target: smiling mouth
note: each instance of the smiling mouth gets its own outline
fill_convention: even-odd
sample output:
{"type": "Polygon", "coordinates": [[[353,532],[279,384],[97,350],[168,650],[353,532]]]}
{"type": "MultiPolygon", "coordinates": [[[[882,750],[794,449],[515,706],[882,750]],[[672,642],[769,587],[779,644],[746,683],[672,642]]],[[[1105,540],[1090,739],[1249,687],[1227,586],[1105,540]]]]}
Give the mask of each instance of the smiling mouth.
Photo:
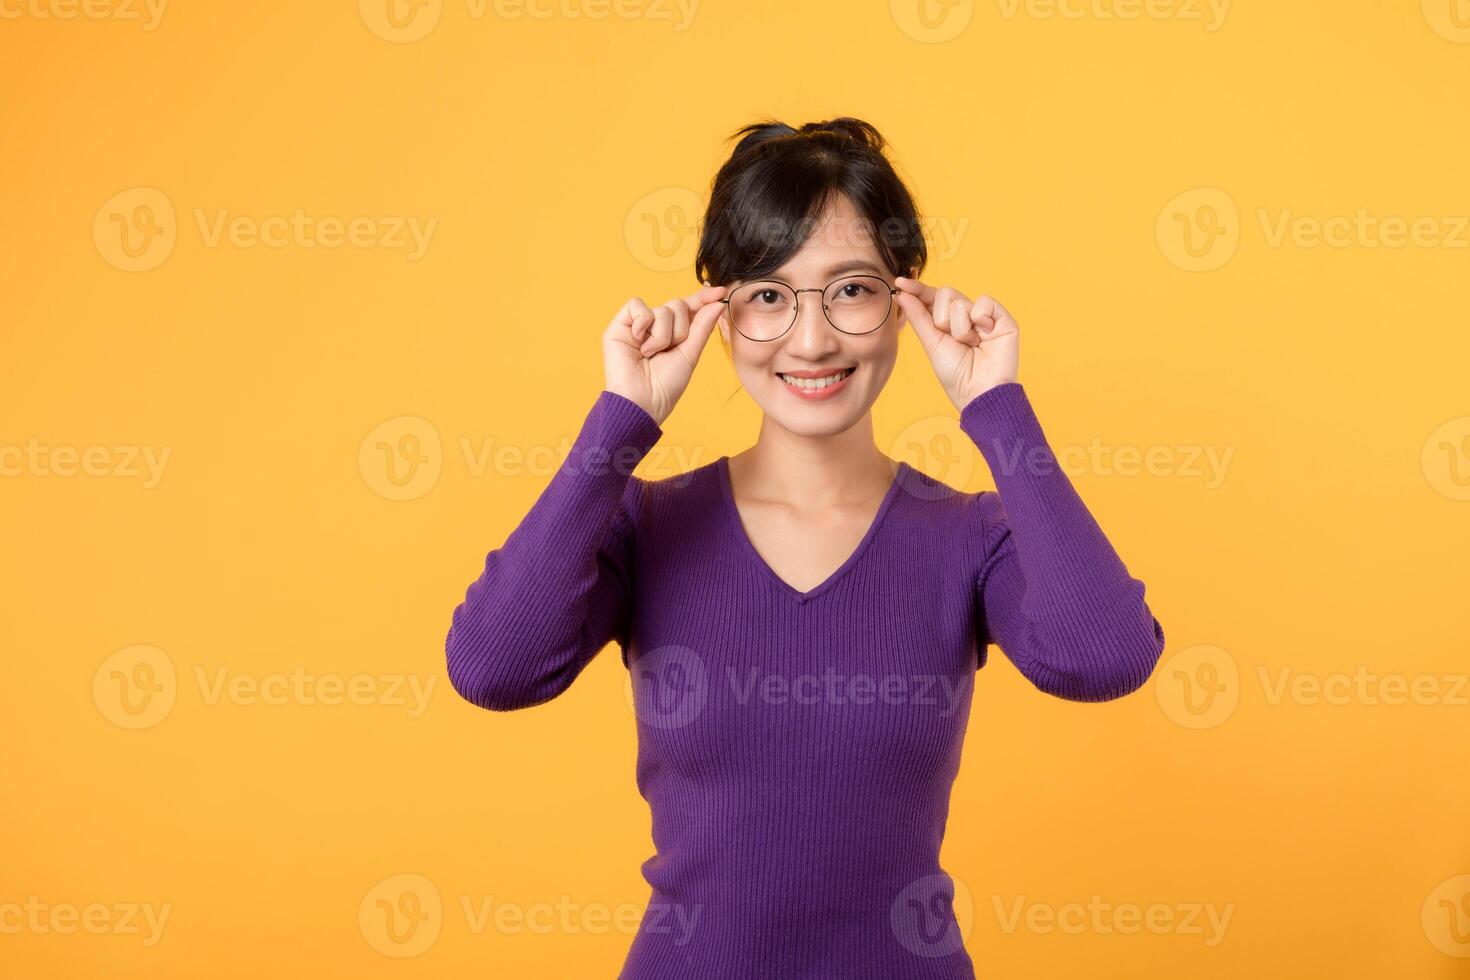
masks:
{"type": "Polygon", "coordinates": [[[857,369],[854,367],[836,370],[827,375],[815,378],[798,377],[788,374],[777,372],[778,376],[787,385],[805,390],[819,390],[842,381],[853,373],[857,369]]]}

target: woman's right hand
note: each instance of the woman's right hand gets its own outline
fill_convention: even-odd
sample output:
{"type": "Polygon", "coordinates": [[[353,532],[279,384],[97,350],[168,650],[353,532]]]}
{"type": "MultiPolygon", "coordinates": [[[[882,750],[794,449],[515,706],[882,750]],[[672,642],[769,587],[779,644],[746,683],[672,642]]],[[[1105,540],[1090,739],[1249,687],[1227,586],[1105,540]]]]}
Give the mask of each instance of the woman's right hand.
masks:
{"type": "Polygon", "coordinates": [[[630,298],[616,315],[603,335],[606,389],[634,401],[662,425],[689,384],[695,366],[724,306],[718,301],[724,297],[725,287],[704,287],[688,298],[674,299],[652,310],[638,297],[630,298]]]}

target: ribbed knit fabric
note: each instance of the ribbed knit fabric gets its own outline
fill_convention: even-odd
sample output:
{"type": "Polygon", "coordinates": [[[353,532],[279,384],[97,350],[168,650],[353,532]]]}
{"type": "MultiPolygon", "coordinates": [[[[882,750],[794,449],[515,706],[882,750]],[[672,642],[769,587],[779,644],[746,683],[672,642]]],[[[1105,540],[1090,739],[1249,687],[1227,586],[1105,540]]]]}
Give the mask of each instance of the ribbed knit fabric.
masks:
{"type": "Polygon", "coordinates": [[[631,475],[663,430],[636,402],[601,391],[560,469],[457,606],[445,645],[449,678],[463,698],[493,711],[531,707],[563,692],[598,651],[616,641],[632,674],[638,739],[637,786],[650,805],[655,853],[641,867],[652,894],[620,976],[625,980],[966,980],[975,977],[952,906],[955,886],[938,861],[976,674],[993,642],[1040,691],[1079,702],[1124,696],[1146,682],[1163,648],[1163,631],[1144,600],[1144,583],[1132,578],[1056,462],[1021,384],[995,386],[966,404],[959,422],[989,463],[998,492],[960,493],[903,462],[865,537],[838,571],[805,593],[782,581],[760,556],[742,528],[725,457],[670,479],[651,481],[631,475]]]}

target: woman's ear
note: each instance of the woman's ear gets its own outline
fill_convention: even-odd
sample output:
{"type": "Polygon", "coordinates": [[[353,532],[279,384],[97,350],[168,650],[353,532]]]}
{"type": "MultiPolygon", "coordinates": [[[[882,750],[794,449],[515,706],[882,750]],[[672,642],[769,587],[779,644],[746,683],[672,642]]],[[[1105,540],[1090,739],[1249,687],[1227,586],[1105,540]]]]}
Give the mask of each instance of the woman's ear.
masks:
{"type": "Polygon", "coordinates": [[[733,353],[730,342],[727,316],[722,313],[717,321],[717,327],[720,333],[722,346],[726,353],[728,359],[733,363],[733,353]]]}

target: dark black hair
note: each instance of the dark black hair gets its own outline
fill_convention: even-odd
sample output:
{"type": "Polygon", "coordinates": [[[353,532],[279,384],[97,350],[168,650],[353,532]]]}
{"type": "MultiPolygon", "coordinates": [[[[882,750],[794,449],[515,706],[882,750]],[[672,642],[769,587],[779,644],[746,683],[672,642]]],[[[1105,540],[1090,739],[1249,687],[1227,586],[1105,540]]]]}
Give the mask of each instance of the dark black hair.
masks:
{"type": "Polygon", "coordinates": [[[868,224],[867,233],[892,274],[918,277],[927,262],[927,248],[914,200],[884,153],[885,141],[875,126],[850,116],[806,124],[797,129],[773,119],[746,125],[729,137],[737,146],[714,177],[694,268],[700,281],[721,286],[737,279],[752,280],[768,275],[785,263],[816,230],[818,219],[835,196],[845,195],[868,224]]]}

